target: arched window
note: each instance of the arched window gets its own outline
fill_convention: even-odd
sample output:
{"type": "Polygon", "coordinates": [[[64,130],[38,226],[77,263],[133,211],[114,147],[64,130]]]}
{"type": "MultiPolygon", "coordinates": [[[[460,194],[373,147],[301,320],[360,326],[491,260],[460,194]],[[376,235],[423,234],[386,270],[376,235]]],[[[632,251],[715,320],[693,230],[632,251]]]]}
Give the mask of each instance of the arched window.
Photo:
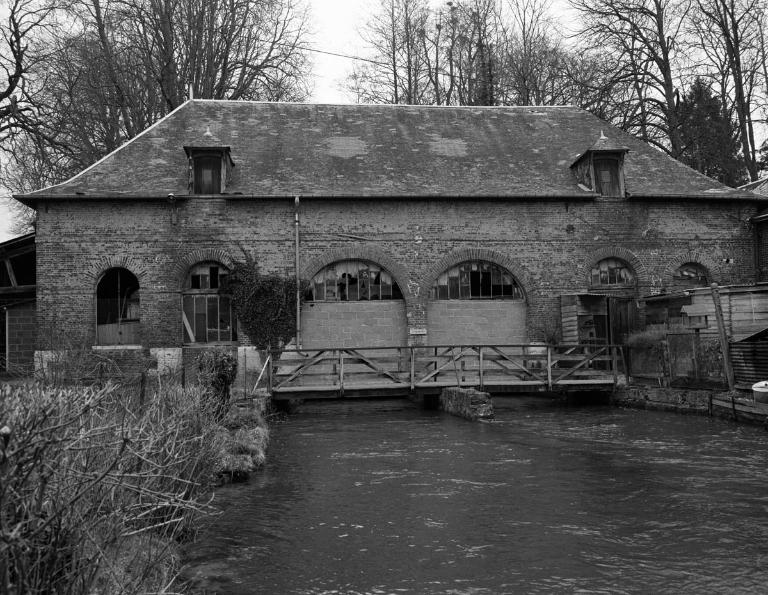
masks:
{"type": "Polygon", "coordinates": [[[107,270],[97,284],[97,305],[96,309],[97,327],[97,344],[102,345],[126,345],[139,343],[140,303],[140,289],[138,280],[134,274],[124,268],[118,267],[107,270]]]}
{"type": "Polygon", "coordinates": [[[707,286],[709,282],[707,270],[700,264],[692,262],[688,262],[680,266],[673,274],[673,280],[677,286],[690,288],[707,286]]]}
{"type": "Polygon", "coordinates": [[[310,286],[305,295],[306,301],[349,301],[372,300],[396,300],[403,299],[402,292],[390,273],[376,264],[368,261],[348,260],[334,263],[326,267],[314,276],[310,286]]]}
{"type": "Polygon", "coordinates": [[[229,342],[237,340],[235,319],[232,312],[231,298],[226,292],[226,279],[230,271],[221,264],[213,262],[198,263],[190,269],[183,288],[182,329],[185,343],[208,343],[229,342]]]}
{"type": "Polygon", "coordinates": [[[591,282],[592,286],[619,287],[630,286],[634,284],[635,278],[634,273],[629,265],[624,261],[618,258],[607,258],[600,261],[592,268],[591,275],[591,282]]]}
{"type": "Polygon", "coordinates": [[[440,275],[431,288],[430,298],[439,300],[446,299],[524,299],[522,290],[510,272],[500,266],[486,261],[467,261],[453,267],[440,275]]]}

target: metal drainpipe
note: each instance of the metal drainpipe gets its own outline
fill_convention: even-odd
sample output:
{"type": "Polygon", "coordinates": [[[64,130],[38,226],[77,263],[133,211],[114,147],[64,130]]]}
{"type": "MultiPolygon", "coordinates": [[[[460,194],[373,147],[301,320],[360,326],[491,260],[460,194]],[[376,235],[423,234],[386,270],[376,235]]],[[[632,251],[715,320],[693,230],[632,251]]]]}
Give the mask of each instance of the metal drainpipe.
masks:
{"type": "Polygon", "coordinates": [[[296,349],[302,349],[301,332],[301,313],[300,300],[301,296],[300,277],[299,235],[300,224],[299,215],[300,197],[296,195],[294,203],[295,209],[295,257],[296,303],[296,349]]]}

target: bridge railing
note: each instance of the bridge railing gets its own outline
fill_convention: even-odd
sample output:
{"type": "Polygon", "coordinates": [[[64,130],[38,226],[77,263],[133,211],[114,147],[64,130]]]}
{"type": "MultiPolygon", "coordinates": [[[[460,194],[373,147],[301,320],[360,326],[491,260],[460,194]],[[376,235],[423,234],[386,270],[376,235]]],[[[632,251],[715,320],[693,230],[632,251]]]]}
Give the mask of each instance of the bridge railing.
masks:
{"type": "Polygon", "coordinates": [[[561,387],[588,385],[615,384],[618,380],[619,362],[623,360],[620,346],[583,344],[566,345],[514,344],[510,345],[451,345],[344,348],[333,347],[317,349],[287,350],[274,354],[269,384],[273,393],[290,392],[331,391],[343,395],[345,390],[405,389],[409,390],[455,386],[477,387],[481,389],[512,387],[552,390],[561,387]]]}

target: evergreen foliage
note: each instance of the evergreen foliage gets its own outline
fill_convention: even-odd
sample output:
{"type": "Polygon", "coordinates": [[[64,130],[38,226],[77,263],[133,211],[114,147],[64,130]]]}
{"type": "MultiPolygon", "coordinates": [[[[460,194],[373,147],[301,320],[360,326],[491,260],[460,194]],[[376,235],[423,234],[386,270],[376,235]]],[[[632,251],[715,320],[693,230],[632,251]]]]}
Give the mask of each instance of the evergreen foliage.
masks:
{"type": "Polygon", "coordinates": [[[231,292],[233,305],[240,324],[251,342],[260,349],[270,349],[279,347],[293,339],[296,334],[296,292],[297,286],[295,278],[287,277],[272,273],[262,273],[256,261],[247,254],[245,260],[235,264],[228,279],[227,288],[231,292]]]}
{"type": "Polygon", "coordinates": [[[739,154],[738,132],[735,124],[726,113],[719,98],[713,95],[711,88],[700,76],[694,82],[679,106],[679,119],[681,127],[681,138],[683,145],[680,160],[687,165],[700,172],[729,186],[735,187],[747,182],[747,171],[743,160],[739,154]]]}

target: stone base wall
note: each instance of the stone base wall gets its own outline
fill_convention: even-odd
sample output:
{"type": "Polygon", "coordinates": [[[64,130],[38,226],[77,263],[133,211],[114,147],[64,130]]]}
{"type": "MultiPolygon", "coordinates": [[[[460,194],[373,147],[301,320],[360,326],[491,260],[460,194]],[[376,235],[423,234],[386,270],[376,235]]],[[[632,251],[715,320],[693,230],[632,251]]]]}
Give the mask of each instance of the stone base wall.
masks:
{"type": "Polygon", "coordinates": [[[677,389],[665,387],[641,386],[627,386],[617,388],[610,398],[613,405],[644,409],[671,411],[683,413],[709,414],[711,410],[711,399],[716,394],[709,390],[677,389]]]}
{"type": "MultiPolygon", "coordinates": [[[[108,379],[124,382],[139,382],[143,373],[152,377],[159,376],[169,378],[188,384],[197,383],[197,357],[204,348],[179,348],[173,347],[145,349],[141,348],[96,347],[90,350],[78,351],[36,351],[34,361],[35,374],[39,377],[55,381],[86,381],[108,379]]],[[[231,387],[233,393],[237,395],[249,395],[253,393],[263,365],[262,359],[257,349],[252,346],[227,347],[237,352],[238,366],[237,375],[231,387]]],[[[262,387],[266,380],[262,378],[262,387]]]]}
{"type": "Polygon", "coordinates": [[[491,399],[489,393],[479,391],[475,389],[451,388],[445,388],[442,392],[439,398],[439,408],[444,411],[463,418],[475,421],[476,420],[493,419],[494,415],[493,404],[491,399]]]}
{"type": "Polygon", "coordinates": [[[37,377],[53,381],[72,382],[87,382],[110,379],[122,382],[137,382],[142,374],[154,369],[155,363],[148,349],[124,346],[124,347],[97,348],[81,350],[39,350],[34,352],[34,370],[37,377]]]}

